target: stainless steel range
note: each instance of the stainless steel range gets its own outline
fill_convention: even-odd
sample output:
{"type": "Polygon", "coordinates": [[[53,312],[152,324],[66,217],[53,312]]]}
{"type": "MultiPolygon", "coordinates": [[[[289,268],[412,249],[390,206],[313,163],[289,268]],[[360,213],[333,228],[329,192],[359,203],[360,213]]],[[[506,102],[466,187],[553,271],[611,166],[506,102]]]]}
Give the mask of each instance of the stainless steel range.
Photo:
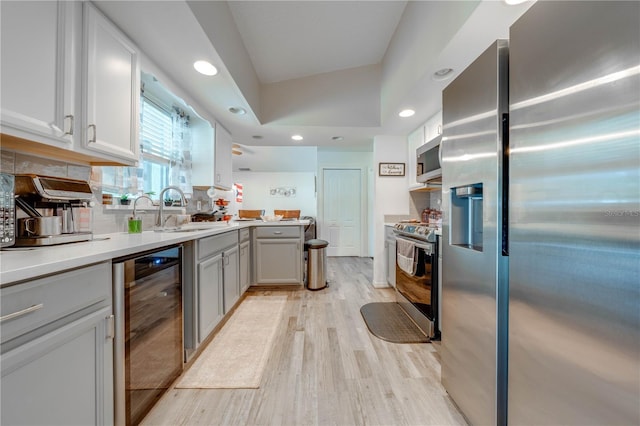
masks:
{"type": "Polygon", "coordinates": [[[393,226],[396,237],[396,300],[405,311],[427,336],[432,340],[440,338],[439,321],[439,297],[438,277],[437,228],[430,227],[425,223],[399,223],[393,226]]]}

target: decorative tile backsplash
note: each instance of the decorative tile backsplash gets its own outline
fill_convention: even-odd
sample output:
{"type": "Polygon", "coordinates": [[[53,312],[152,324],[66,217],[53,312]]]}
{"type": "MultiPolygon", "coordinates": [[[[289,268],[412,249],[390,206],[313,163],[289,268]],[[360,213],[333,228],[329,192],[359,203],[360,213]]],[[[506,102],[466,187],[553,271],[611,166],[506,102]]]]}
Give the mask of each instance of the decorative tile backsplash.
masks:
{"type": "Polygon", "coordinates": [[[0,171],[12,174],[36,174],[44,176],[63,177],[88,181],[91,171],[91,167],[86,165],[79,165],[51,159],[13,151],[1,150],[1,156],[0,171]]]}

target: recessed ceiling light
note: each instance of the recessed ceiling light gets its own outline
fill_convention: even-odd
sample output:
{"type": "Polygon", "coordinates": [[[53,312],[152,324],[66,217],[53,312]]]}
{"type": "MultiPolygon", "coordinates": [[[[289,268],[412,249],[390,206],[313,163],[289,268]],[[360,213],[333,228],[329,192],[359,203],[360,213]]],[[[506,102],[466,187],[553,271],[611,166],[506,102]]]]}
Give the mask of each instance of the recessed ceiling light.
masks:
{"type": "Polygon", "coordinates": [[[332,140],[336,141],[340,141],[344,139],[342,136],[334,136],[333,135],[332,140]]]}
{"type": "Polygon", "coordinates": [[[194,68],[200,73],[208,76],[212,76],[217,74],[218,72],[217,68],[207,61],[199,60],[194,63],[194,68]]]}
{"type": "Polygon", "coordinates": [[[301,135],[296,135],[298,134],[294,135],[290,138],[296,141],[300,141],[304,139],[303,138],[301,135]]]}
{"type": "Polygon", "coordinates": [[[432,78],[437,81],[440,81],[448,79],[452,77],[453,75],[453,69],[449,68],[442,68],[442,69],[435,71],[432,78]]]}
{"type": "Polygon", "coordinates": [[[246,114],[246,110],[244,108],[238,107],[229,107],[228,110],[230,112],[233,114],[239,115],[243,115],[246,114]]]}
{"type": "Polygon", "coordinates": [[[415,113],[416,112],[412,109],[405,109],[401,111],[400,111],[398,115],[403,118],[407,118],[413,116],[415,113]]]}

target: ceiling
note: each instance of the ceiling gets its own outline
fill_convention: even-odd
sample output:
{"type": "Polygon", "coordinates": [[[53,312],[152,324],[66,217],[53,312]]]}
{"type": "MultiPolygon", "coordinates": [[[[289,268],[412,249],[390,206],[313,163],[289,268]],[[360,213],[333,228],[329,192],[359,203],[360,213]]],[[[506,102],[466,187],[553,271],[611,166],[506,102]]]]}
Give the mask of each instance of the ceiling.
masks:
{"type": "Polygon", "coordinates": [[[261,83],[273,83],[362,66],[379,64],[382,60],[404,10],[407,1],[303,1],[299,2],[285,1],[235,1],[229,3],[230,10],[257,75],[261,83]]]}
{"type": "Polygon", "coordinates": [[[432,74],[443,67],[453,68],[454,77],[497,38],[508,38],[508,27],[530,6],[531,2],[515,6],[492,0],[432,1],[167,1],[108,1],[96,1],[99,8],[143,50],[142,68],[179,96],[205,119],[217,121],[231,132],[233,140],[250,151],[252,146],[313,146],[339,150],[370,150],[375,135],[406,135],[441,109],[441,90],[449,81],[435,81],[432,74]],[[207,59],[219,69],[217,76],[207,77],[195,72],[192,65],[198,59],[207,59]],[[401,120],[396,113],[405,106],[416,109],[416,116],[401,120]],[[230,114],[229,107],[241,107],[247,112],[243,115],[230,114]],[[301,134],[305,139],[297,143],[290,139],[292,134],[301,134]]]}

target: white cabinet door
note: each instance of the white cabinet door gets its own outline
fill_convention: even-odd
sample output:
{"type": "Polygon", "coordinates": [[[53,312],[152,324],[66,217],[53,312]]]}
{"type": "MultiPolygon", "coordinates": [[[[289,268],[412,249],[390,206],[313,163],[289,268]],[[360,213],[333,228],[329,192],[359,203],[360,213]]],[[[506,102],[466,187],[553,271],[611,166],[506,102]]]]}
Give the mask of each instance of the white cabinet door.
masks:
{"type": "Polygon", "coordinates": [[[246,241],[240,244],[240,254],[239,258],[240,268],[239,276],[240,286],[240,294],[242,294],[247,290],[250,285],[250,242],[246,241]]]}
{"type": "Polygon", "coordinates": [[[117,161],[132,165],[136,164],[139,150],[138,145],[139,101],[140,96],[139,83],[140,76],[138,51],[134,44],[94,7],[86,1],[84,5],[83,35],[84,39],[83,64],[83,109],[84,113],[83,128],[83,147],[90,151],[99,153],[103,157],[112,158],[117,161]]]}
{"type": "Polygon", "coordinates": [[[2,132],[19,137],[66,149],[73,149],[75,109],[74,105],[75,85],[76,55],[74,39],[75,17],[72,4],[64,1],[3,1],[1,7],[1,50],[2,54],[1,67],[1,116],[2,132]]]}
{"type": "Polygon", "coordinates": [[[197,300],[198,306],[198,343],[200,344],[206,339],[223,317],[223,261],[222,254],[218,254],[198,264],[198,296],[197,300]]]}
{"type": "Polygon", "coordinates": [[[239,254],[238,247],[236,246],[232,248],[224,251],[223,257],[224,263],[223,271],[224,287],[224,314],[228,313],[233,307],[238,300],[240,295],[239,270],[239,254]]]}
{"type": "Polygon", "coordinates": [[[417,173],[417,164],[416,149],[425,143],[425,126],[421,126],[408,135],[408,141],[407,145],[408,153],[408,165],[407,169],[409,184],[409,189],[414,189],[417,187],[421,187],[424,185],[416,181],[417,173]]]}
{"type": "Polygon", "coordinates": [[[113,424],[113,339],[105,334],[107,317],[111,314],[111,307],[106,307],[2,354],[2,383],[0,423],[4,425],[22,424],[27,425],[45,424],[78,425],[113,424]]]}
{"type": "Polygon", "coordinates": [[[201,122],[195,121],[191,127],[192,153],[192,184],[195,186],[203,186],[210,187],[214,185],[214,176],[215,174],[214,165],[215,129],[207,122],[201,122]]]}
{"type": "Polygon", "coordinates": [[[255,264],[256,284],[302,284],[302,251],[300,239],[280,238],[259,238],[255,240],[255,251],[256,255],[255,264]]]}
{"type": "Polygon", "coordinates": [[[229,190],[232,188],[232,139],[230,133],[225,130],[222,126],[217,125],[215,131],[215,155],[214,178],[213,186],[220,189],[229,190]]]}
{"type": "Polygon", "coordinates": [[[425,142],[427,142],[436,137],[442,134],[442,111],[439,111],[426,122],[424,126],[425,132],[424,138],[425,142]]]}

